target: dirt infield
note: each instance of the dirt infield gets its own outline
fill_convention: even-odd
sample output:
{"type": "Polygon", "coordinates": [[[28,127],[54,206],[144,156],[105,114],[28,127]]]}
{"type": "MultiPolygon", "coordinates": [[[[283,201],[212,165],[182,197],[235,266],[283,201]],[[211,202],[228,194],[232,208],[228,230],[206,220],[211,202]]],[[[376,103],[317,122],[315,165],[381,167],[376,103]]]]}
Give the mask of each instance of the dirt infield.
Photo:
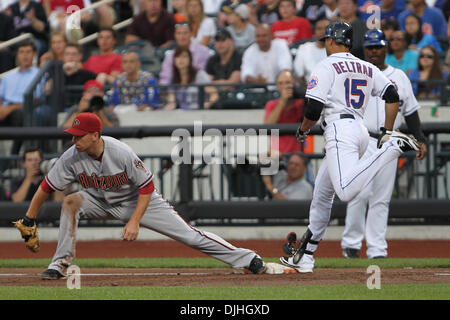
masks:
{"type": "MultiPolygon", "coordinates": [[[[200,252],[173,240],[159,241],[142,241],[128,242],[107,240],[109,241],[77,242],[77,258],[115,258],[128,257],[132,258],[145,257],[206,257],[206,255],[200,252]]],[[[446,240],[390,240],[388,244],[389,257],[396,258],[450,258],[450,241],[446,240]]],[[[39,253],[35,254],[27,250],[22,242],[9,242],[7,243],[0,243],[0,259],[15,258],[51,258],[55,252],[56,246],[56,242],[45,242],[41,243],[41,249],[39,253]]],[[[263,257],[278,257],[283,255],[282,248],[283,240],[278,241],[270,240],[256,240],[240,241],[230,241],[234,246],[248,248],[254,250],[263,257]]],[[[342,257],[340,245],[339,241],[322,241],[315,255],[317,257],[342,257]]],[[[360,257],[365,258],[365,246],[363,246],[360,257]]]]}
{"type": "MultiPolygon", "coordinates": [[[[303,274],[261,275],[245,274],[242,270],[226,268],[222,269],[170,269],[166,268],[142,269],[111,269],[83,269],[81,279],[83,286],[234,286],[288,286],[311,285],[365,285],[368,277],[365,269],[329,269],[323,268],[317,269],[311,274],[303,274]]],[[[450,284],[450,269],[381,269],[381,280],[383,284],[396,284],[445,283],[450,284]]],[[[39,275],[43,269],[0,269],[0,286],[66,286],[67,280],[40,280],[39,275]]]]}
{"type": "MultiPolygon", "coordinates": [[[[259,275],[247,274],[242,270],[228,268],[216,269],[173,269],[165,268],[143,269],[86,269],[81,270],[83,286],[277,286],[355,284],[365,284],[368,277],[365,269],[332,269],[320,268],[315,270],[313,274],[305,274],[259,275]]],[[[206,257],[205,254],[172,240],[166,241],[139,241],[133,242],[111,241],[77,242],[77,258],[84,258],[191,257],[206,257]]],[[[420,241],[408,240],[402,241],[389,241],[389,257],[398,258],[425,258],[429,257],[450,258],[450,241],[420,241]]],[[[450,283],[450,268],[430,269],[408,269],[382,269],[382,284],[450,283]]],[[[66,280],[50,281],[41,280],[39,276],[46,266],[39,269],[16,269],[0,268],[0,286],[66,286],[66,280]]],[[[56,248],[56,242],[41,243],[41,252],[34,254],[28,251],[22,242],[0,243],[0,259],[17,258],[51,258],[56,248]]],[[[249,241],[229,241],[235,246],[248,248],[256,251],[263,257],[277,257],[283,255],[281,248],[283,241],[253,240],[249,241]]],[[[339,241],[322,241],[315,257],[342,257],[339,241]]],[[[365,257],[365,246],[361,251],[361,257],[365,257]]]]}

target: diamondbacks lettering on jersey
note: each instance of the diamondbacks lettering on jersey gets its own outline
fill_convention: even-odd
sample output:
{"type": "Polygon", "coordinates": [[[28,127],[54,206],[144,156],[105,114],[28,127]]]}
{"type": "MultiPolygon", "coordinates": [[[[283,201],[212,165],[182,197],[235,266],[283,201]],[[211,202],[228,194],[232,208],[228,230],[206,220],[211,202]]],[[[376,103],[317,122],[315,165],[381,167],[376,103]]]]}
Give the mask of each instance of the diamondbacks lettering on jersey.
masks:
{"type": "Polygon", "coordinates": [[[350,73],[358,73],[363,74],[371,78],[373,77],[373,71],[371,67],[354,61],[350,61],[349,63],[346,61],[341,61],[336,63],[332,63],[332,65],[338,74],[349,72],[350,73]]]}
{"type": "Polygon", "coordinates": [[[91,188],[99,189],[103,190],[116,189],[125,184],[128,183],[128,177],[125,171],[112,176],[102,176],[98,177],[95,173],[88,175],[84,172],[77,176],[78,181],[82,187],[86,189],[91,188]]]}

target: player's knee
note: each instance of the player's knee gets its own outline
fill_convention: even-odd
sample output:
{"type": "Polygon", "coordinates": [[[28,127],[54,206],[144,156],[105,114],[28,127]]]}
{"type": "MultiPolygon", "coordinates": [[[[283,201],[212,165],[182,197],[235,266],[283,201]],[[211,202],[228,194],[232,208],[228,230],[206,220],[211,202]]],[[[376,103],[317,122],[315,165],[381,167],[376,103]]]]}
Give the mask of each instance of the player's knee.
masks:
{"type": "Polygon", "coordinates": [[[64,197],[63,201],[62,206],[63,211],[74,214],[75,213],[79,210],[81,206],[82,200],[83,199],[81,195],[77,193],[73,193],[64,197]]]}

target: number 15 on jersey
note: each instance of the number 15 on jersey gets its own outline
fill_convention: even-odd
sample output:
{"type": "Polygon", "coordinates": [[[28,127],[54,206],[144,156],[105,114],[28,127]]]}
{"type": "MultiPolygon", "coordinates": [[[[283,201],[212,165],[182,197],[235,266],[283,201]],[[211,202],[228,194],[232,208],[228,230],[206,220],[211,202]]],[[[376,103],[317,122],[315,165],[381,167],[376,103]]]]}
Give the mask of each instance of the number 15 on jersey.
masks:
{"type": "Polygon", "coordinates": [[[365,92],[359,87],[363,87],[367,86],[367,80],[361,79],[351,79],[347,78],[344,83],[346,103],[347,107],[352,107],[358,109],[362,107],[364,103],[365,97],[365,92]]]}

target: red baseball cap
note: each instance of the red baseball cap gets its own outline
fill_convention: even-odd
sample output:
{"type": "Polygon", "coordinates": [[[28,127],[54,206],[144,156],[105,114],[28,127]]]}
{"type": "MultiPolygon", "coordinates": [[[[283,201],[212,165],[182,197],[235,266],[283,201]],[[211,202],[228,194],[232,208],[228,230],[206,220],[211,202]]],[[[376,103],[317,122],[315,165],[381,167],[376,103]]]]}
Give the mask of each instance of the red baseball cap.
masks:
{"type": "Polygon", "coordinates": [[[84,85],[84,91],[86,91],[91,88],[94,87],[95,87],[102,91],[104,90],[102,85],[99,81],[95,80],[88,80],[84,85]]]}
{"type": "Polygon", "coordinates": [[[84,112],[77,115],[72,124],[72,127],[63,131],[75,136],[83,136],[91,132],[102,132],[102,123],[100,119],[96,114],[88,112],[84,112]]]}

